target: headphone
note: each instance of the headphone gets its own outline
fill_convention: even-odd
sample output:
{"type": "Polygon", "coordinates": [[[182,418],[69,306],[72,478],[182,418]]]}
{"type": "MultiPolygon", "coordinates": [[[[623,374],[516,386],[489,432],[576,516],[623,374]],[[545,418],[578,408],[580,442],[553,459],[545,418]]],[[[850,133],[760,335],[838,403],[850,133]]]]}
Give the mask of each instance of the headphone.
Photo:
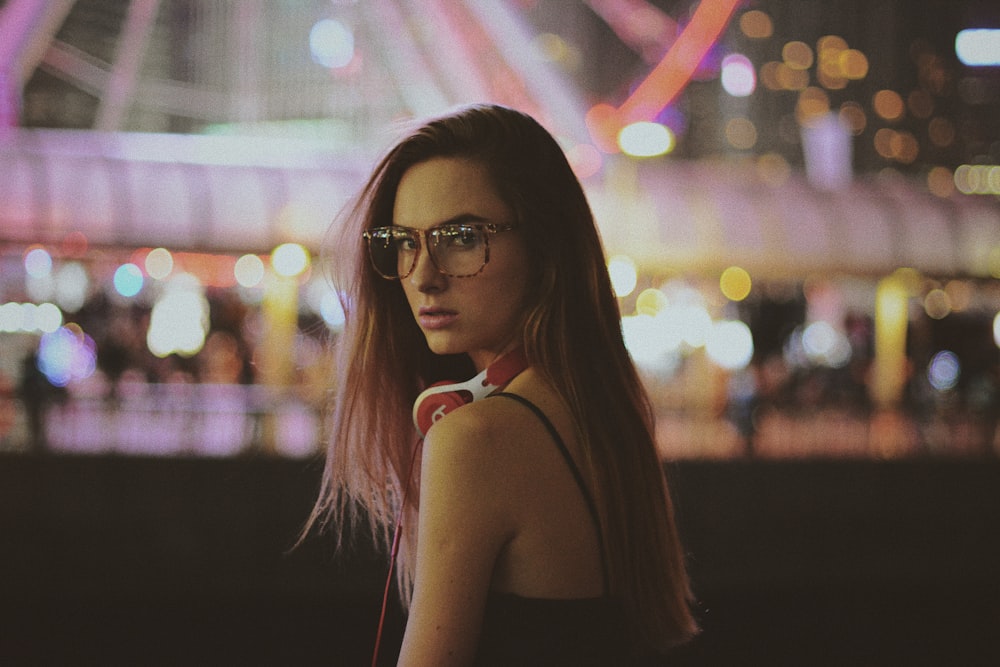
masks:
{"type": "Polygon", "coordinates": [[[527,368],[528,363],[523,348],[519,347],[503,355],[471,380],[459,383],[443,382],[434,383],[417,396],[413,409],[413,421],[422,438],[431,426],[451,411],[466,404],[486,397],[509,382],[527,368]]]}

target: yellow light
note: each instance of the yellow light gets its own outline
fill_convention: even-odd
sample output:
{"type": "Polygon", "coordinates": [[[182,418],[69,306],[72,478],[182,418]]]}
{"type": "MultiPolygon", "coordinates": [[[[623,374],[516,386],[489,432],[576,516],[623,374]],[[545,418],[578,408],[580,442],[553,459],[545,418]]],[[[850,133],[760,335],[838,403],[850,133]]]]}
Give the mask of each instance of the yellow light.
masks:
{"type": "Polygon", "coordinates": [[[720,288],[722,292],[729,300],[738,302],[744,300],[750,293],[752,286],[752,281],[748,272],[742,268],[737,266],[731,266],[723,271],[720,278],[720,288]]]}
{"type": "Polygon", "coordinates": [[[859,80],[865,78],[868,72],[869,66],[867,58],[861,51],[854,49],[849,49],[841,51],[838,58],[841,72],[845,78],[853,80],[859,80]]]}
{"type": "Polygon", "coordinates": [[[786,65],[792,69],[797,70],[805,70],[811,67],[814,61],[814,55],[812,50],[806,43],[799,41],[791,41],[784,45],[782,52],[782,56],[786,65]]]}
{"type": "Polygon", "coordinates": [[[798,122],[802,125],[807,125],[819,117],[824,116],[829,112],[830,108],[829,96],[822,90],[815,87],[809,87],[802,91],[799,96],[796,111],[796,115],[798,122]]]}
{"type": "Polygon", "coordinates": [[[947,292],[941,289],[933,289],[924,297],[924,308],[927,315],[933,319],[938,320],[943,319],[952,312],[951,300],[947,292]]]}
{"type": "Polygon", "coordinates": [[[877,92],[873,98],[873,102],[876,113],[881,117],[887,120],[897,120],[902,117],[904,110],[904,104],[900,95],[892,90],[885,89],[877,92]]]}
{"type": "Polygon", "coordinates": [[[638,295],[636,303],[636,313],[640,315],[646,315],[654,317],[667,308],[669,304],[667,296],[660,290],[653,288],[649,288],[644,290],[638,295]]]}
{"type": "Polygon", "coordinates": [[[740,30],[749,38],[754,39],[765,39],[769,37],[773,34],[773,24],[771,18],[765,12],[758,10],[746,11],[740,18],[739,23],[740,30]]]}
{"type": "Polygon", "coordinates": [[[310,266],[310,258],[308,253],[303,246],[293,243],[286,243],[280,245],[273,250],[271,257],[271,262],[275,272],[282,276],[289,277],[297,276],[305,271],[310,266]]]}
{"type": "Polygon", "coordinates": [[[733,118],[728,121],[725,128],[725,135],[730,145],[739,150],[749,150],[757,143],[757,131],[755,126],[750,120],[743,118],[733,118]]]}
{"type": "Polygon", "coordinates": [[[955,190],[955,186],[952,173],[948,168],[937,166],[931,169],[927,176],[928,189],[934,195],[942,198],[946,198],[952,195],[955,190]]]}
{"type": "Polygon", "coordinates": [[[905,350],[908,321],[908,289],[904,280],[897,273],[880,281],[876,291],[875,324],[875,355],[871,388],[873,397],[877,405],[885,407],[895,404],[901,399],[906,379],[906,354],[905,350]]]}
{"type": "Polygon", "coordinates": [[[856,102],[849,101],[842,104],[839,112],[839,116],[841,120],[851,131],[856,136],[861,134],[867,126],[867,117],[861,105],[856,102]]]}

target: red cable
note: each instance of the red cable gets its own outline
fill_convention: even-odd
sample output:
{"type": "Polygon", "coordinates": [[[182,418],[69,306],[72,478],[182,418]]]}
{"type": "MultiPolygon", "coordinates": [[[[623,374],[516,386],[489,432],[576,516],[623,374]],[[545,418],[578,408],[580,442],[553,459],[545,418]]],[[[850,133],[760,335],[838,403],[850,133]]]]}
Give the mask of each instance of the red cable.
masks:
{"type": "Polygon", "coordinates": [[[399,510],[390,553],[390,559],[388,572],[386,580],[372,658],[372,667],[377,667],[377,661],[382,637],[390,587],[401,539],[404,512],[417,453],[421,448],[422,438],[414,447],[406,478],[401,505],[399,510]]]}

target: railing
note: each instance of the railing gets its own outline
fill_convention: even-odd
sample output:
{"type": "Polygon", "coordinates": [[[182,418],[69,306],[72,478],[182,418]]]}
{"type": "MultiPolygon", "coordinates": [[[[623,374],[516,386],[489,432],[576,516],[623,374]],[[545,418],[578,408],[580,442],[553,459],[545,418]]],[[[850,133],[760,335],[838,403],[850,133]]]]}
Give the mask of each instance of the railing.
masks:
{"type": "MultiPolygon", "coordinates": [[[[45,410],[15,401],[13,424],[4,432],[0,428],[0,451],[46,451],[56,453],[228,457],[259,453],[300,459],[318,453],[325,436],[320,408],[291,389],[283,390],[257,385],[122,382],[115,397],[73,395],[50,403],[45,410]]],[[[809,410],[772,407],[754,413],[751,430],[711,411],[665,410],[658,415],[658,446],[663,459],[730,459],[751,457],[772,459],[841,458],[891,459],[925,456],[1000,457],[1000,432],[996,415],[967,412],[931,412],[920,415],[898,412],[865,413],[825,406],[809,410]]]]}

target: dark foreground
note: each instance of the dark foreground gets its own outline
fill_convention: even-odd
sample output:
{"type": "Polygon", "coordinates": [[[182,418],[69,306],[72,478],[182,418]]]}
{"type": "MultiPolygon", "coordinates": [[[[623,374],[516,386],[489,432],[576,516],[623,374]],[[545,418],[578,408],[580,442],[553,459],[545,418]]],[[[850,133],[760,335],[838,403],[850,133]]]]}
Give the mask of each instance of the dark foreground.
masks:
{"type": "MultiPolygon", "coordinates": [[[[270,459],[208,460],[27,456],[0,456],[0,665],[367,665],[377,617],[386,563],[363,543],[348,556],[333,557],[332,539],[313,539],[289,552],[318,486],[319,464],[270,459]]],[[[700,605],[703,635],[675,655],[677,665],[879,665],[1000,665],[1000,461],[909,460],[897,462],[850,461],[682,463],[669,467],[700,605]]],[[[403,618],[393,609],[387,629],[389,650],[398,647],[403,618]]]]}

